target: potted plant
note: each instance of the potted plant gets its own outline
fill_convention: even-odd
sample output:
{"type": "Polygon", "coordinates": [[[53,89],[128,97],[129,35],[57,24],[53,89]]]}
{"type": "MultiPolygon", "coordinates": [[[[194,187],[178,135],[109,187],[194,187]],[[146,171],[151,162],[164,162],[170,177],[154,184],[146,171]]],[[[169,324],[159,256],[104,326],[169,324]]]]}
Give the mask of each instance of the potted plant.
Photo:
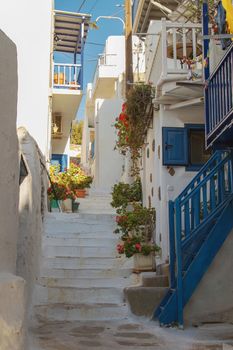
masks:
{"type": "Polygon", "coordinates": [[[141,183],[140,178],[138,178],[131,184],[126,184],[122,182],[118,182],[120,183],[114,185],[112,195],[112,201],[111,203],[112,207],[117,208],[117,212],[119,213],[123,210],[126,210],[128,206],[132,204],[133,203],[141,203],[142,201],[142,194],[141,183]]]}
{"type": "Polygon", "coordinates": [[[124,254],[128,258],[133,257],[134,261],[134,272],[149,271],[154,271],[156,266],[155,265],[155,253],[160,251],[160,249],[153,241],[147,242],[145,241],[144,237],[139,235],[134,235],[136,236],[129,237],[124,236],[122,242],[117,245],[117,250],[119,254],[124,254]]]}
{"type": "Polygon", "coordinates": [[[147,271],[151,271],[155,270],[155,253],[161,250],[153,241],[153,233],[155,226],[155,212],[154,208],[149,208],[143,207],[141,200],[142,195],[141,192],[141,186],[140,179],[136,179],[133,184],[128,184],[120,183],[115,185],[113,189],[111,205],[117,209],[116,223],[118,227],[115,231],[115,233],[121,234],[121,240],[122,242],[117,245],[117,250],[119,254],[125,254],[125,256],[129,258],[133,256],[134,262],[134,272],[147,271]]]}
{"type": "Polygon", "coordinates": [[[91,176],[86,175],[82,169],[78,166],[74,164],[71,164],[69,169],[67,171],[67,175],[69,178],[69,186],[71,189],[75,194],[77,198],[84,198],[86,195],[86,188],[89,188],[93,180],[91,176]]]}
{"type": "Polygon", "coordinates": [[[53,207],[55,200],[61,201],[61,206],[63,210],[69,212],[78,210],[79,203],[75,202],[76,198],[81,196],[76,192],[81,189],[85,191],[85,188],[90,186],[92,179],[90,176],[85,175],[81,168],[74,164],[71,164],[69,169],[63,172],[59,172],[59,166],[50,166],[50,175],[51,185],[48,189],[48,196],[51,202],[51,207],[53,207]]]}

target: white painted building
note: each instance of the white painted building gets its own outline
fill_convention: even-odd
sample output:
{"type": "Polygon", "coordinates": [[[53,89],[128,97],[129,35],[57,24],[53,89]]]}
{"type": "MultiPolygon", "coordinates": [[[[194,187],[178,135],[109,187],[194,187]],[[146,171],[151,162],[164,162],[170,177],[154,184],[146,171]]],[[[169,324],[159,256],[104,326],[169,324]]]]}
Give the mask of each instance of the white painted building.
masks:
{"type": "MultiPolygon", "coordinates": [[[[163,261],[167,260],[169,253],[169,245],[168,206],[169,200],[175,199],[209,157],[209,153],[205,152],[204,113],[202,76],[202,66],[199,61],[202,49],[201,44],[201,24],[175,22],[165,18],[164,13],[159,6],[152,6],[147,9],[147,17],[144,10],[147,1],[135,2],[134,32],[147,32],[145,39],[145,62],[146,66],[145,83],[152,83],[155,89],[155,97],[153,101],[153,127],[148,129],[146,142],[142,157],[142,173],[143,199],[144,205],[155,207],[156,211],[156,229],[155,236],[157,243],[161,246],[163,261]],[[184,58],[189,56],[195,61],[191,68],[184,58]]],[[[171,1],[169,6],[173,11],[176,3],[171,1]]]]}
{"type": "MultiPolygon", "coordinates": [[[[113,126],[122,109],[122,105],[124,101],[124,82],[125,60],[125,38],[122,36],[110,36],[106,42],[104,53],[99,58],[93,82],[92,84],[88,84],[87,91],[86,108],[84,124],[82,158],[82,163],[84,167],[89,168],[94,178],[93,184],[95,188],[102,191],[111,192],[112,187],[115,183],[119,182],[123,174],[124,162],[124,158],[118,152],[114,150],[116,142],[116,131],[113,126]]],[[[136,36],[133,40],[133,66],[136,80],[141,80],[145,68],[144,65],[143,45],[136,36]]]]}
{"type": "Polygon", "coordinates": [[[43,153],[47,156],[50,148],[50,139],[48,131],[48,117],[50,109],[49,102],[49,90],[51,46],[51,28],[52,0],[42,1],[36,4],[36,12],[35,5],[29,0],[24,0],[20,1],[14,0],[10,0],[1,4],[0,18],[1,30],[13,40],[17,48],[18,70],[18,101],[17,126],[24,126],[36,140],[43,153]]]}
{"type": "Polygon", "coordinates": [[[0,16],[1,28],[16,43],[18,60],[18,78],[19,82],[17,122],[18,127],[25,127],[37,142],[42,152],[48,160],[60,161],[64,158],[66,162],[66,167],[69,163],[69,151],[71,122],[75,119],[77,110],[81,102],[83,85],[83,74],[84,60],[83,51],[88,30],[90,15],[54,10],[53,0],[43,1],[36,5],[36,15],[26,15],[26,21],[24,15],[34,11],[33,4],[28,0],[17,1],[11,0],[2,4],[0,16]],[[65,53],[69,57],[64,61],[59,53],[65,53]]]}

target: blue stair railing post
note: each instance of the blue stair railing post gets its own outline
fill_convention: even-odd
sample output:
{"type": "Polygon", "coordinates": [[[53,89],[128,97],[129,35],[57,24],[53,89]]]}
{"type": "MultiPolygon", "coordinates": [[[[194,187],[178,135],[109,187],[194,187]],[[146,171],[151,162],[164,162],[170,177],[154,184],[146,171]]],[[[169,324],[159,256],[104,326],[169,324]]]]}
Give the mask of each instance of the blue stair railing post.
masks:
{"type": "Polygon", "coordinates": [[[181,238],[182,240],[181,233],[181,210],[180,201],[178,198],[175,202],[175,211],[176,225],[175,223],[176,231],[175,229],[176,235],[176,252],[177,272],[177,311],[178,315],[177,316],[179,328],[183,328],[183,292],[182,271],[182,257],[181,238]]]}
{"type": "MultiPolygon", "coordinates": [[[[209,41],[208,39],[204,39],[203,44],[203,49],[204,53],[203,57],[204,77],[206,82],[208,81],[210,73],[209,64],[208,51],[209,53],[209,41]]],[[[207,0],[203,0],[202,11],[202,32],[203,36],[208,35],[209,31],[209,23],[208,8],[208,4],[207,0]]],[[[205,117],[205,134],[207,135],[209,132],[209,125],[207,121],[207,120],[209,113],[209,101],[207,87],[205,89],[205,112],[206,110],[205,117]]]]}
{"type": "Polygon", "coordinates": [[[175,286],[175,263],[176,259],[175,250],[175,236],[174,217],[174,212],[175,214],[174,207],[174,202],[170,200],[169,203],[169,235],[170,255],[170,288],[174,288],[175,286]]]}

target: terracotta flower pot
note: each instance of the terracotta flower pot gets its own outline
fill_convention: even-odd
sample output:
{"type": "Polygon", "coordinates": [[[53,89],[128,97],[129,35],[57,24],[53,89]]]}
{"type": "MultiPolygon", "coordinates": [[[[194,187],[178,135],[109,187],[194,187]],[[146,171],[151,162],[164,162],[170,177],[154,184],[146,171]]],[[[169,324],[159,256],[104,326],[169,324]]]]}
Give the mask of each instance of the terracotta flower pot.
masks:
{"type": "Polygon", "coordinates": [[[86,196],[86,189],[79,189],[77,190],[76,191],[76,196],[79,198],[85,198],[86,196]]]}

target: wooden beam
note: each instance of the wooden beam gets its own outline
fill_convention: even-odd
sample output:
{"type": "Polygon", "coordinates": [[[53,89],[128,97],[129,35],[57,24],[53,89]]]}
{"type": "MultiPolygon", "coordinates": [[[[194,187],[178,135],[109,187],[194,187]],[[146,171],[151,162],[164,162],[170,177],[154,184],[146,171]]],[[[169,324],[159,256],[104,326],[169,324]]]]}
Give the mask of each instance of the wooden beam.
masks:
{"type": "Polygon", "coordinates": [[[125,0],[125,93],[127,97],[128,92],[130,89],[131,85],[133,82],[133,72],[132,51],[132,13],[131,0],[125,0]]]}

